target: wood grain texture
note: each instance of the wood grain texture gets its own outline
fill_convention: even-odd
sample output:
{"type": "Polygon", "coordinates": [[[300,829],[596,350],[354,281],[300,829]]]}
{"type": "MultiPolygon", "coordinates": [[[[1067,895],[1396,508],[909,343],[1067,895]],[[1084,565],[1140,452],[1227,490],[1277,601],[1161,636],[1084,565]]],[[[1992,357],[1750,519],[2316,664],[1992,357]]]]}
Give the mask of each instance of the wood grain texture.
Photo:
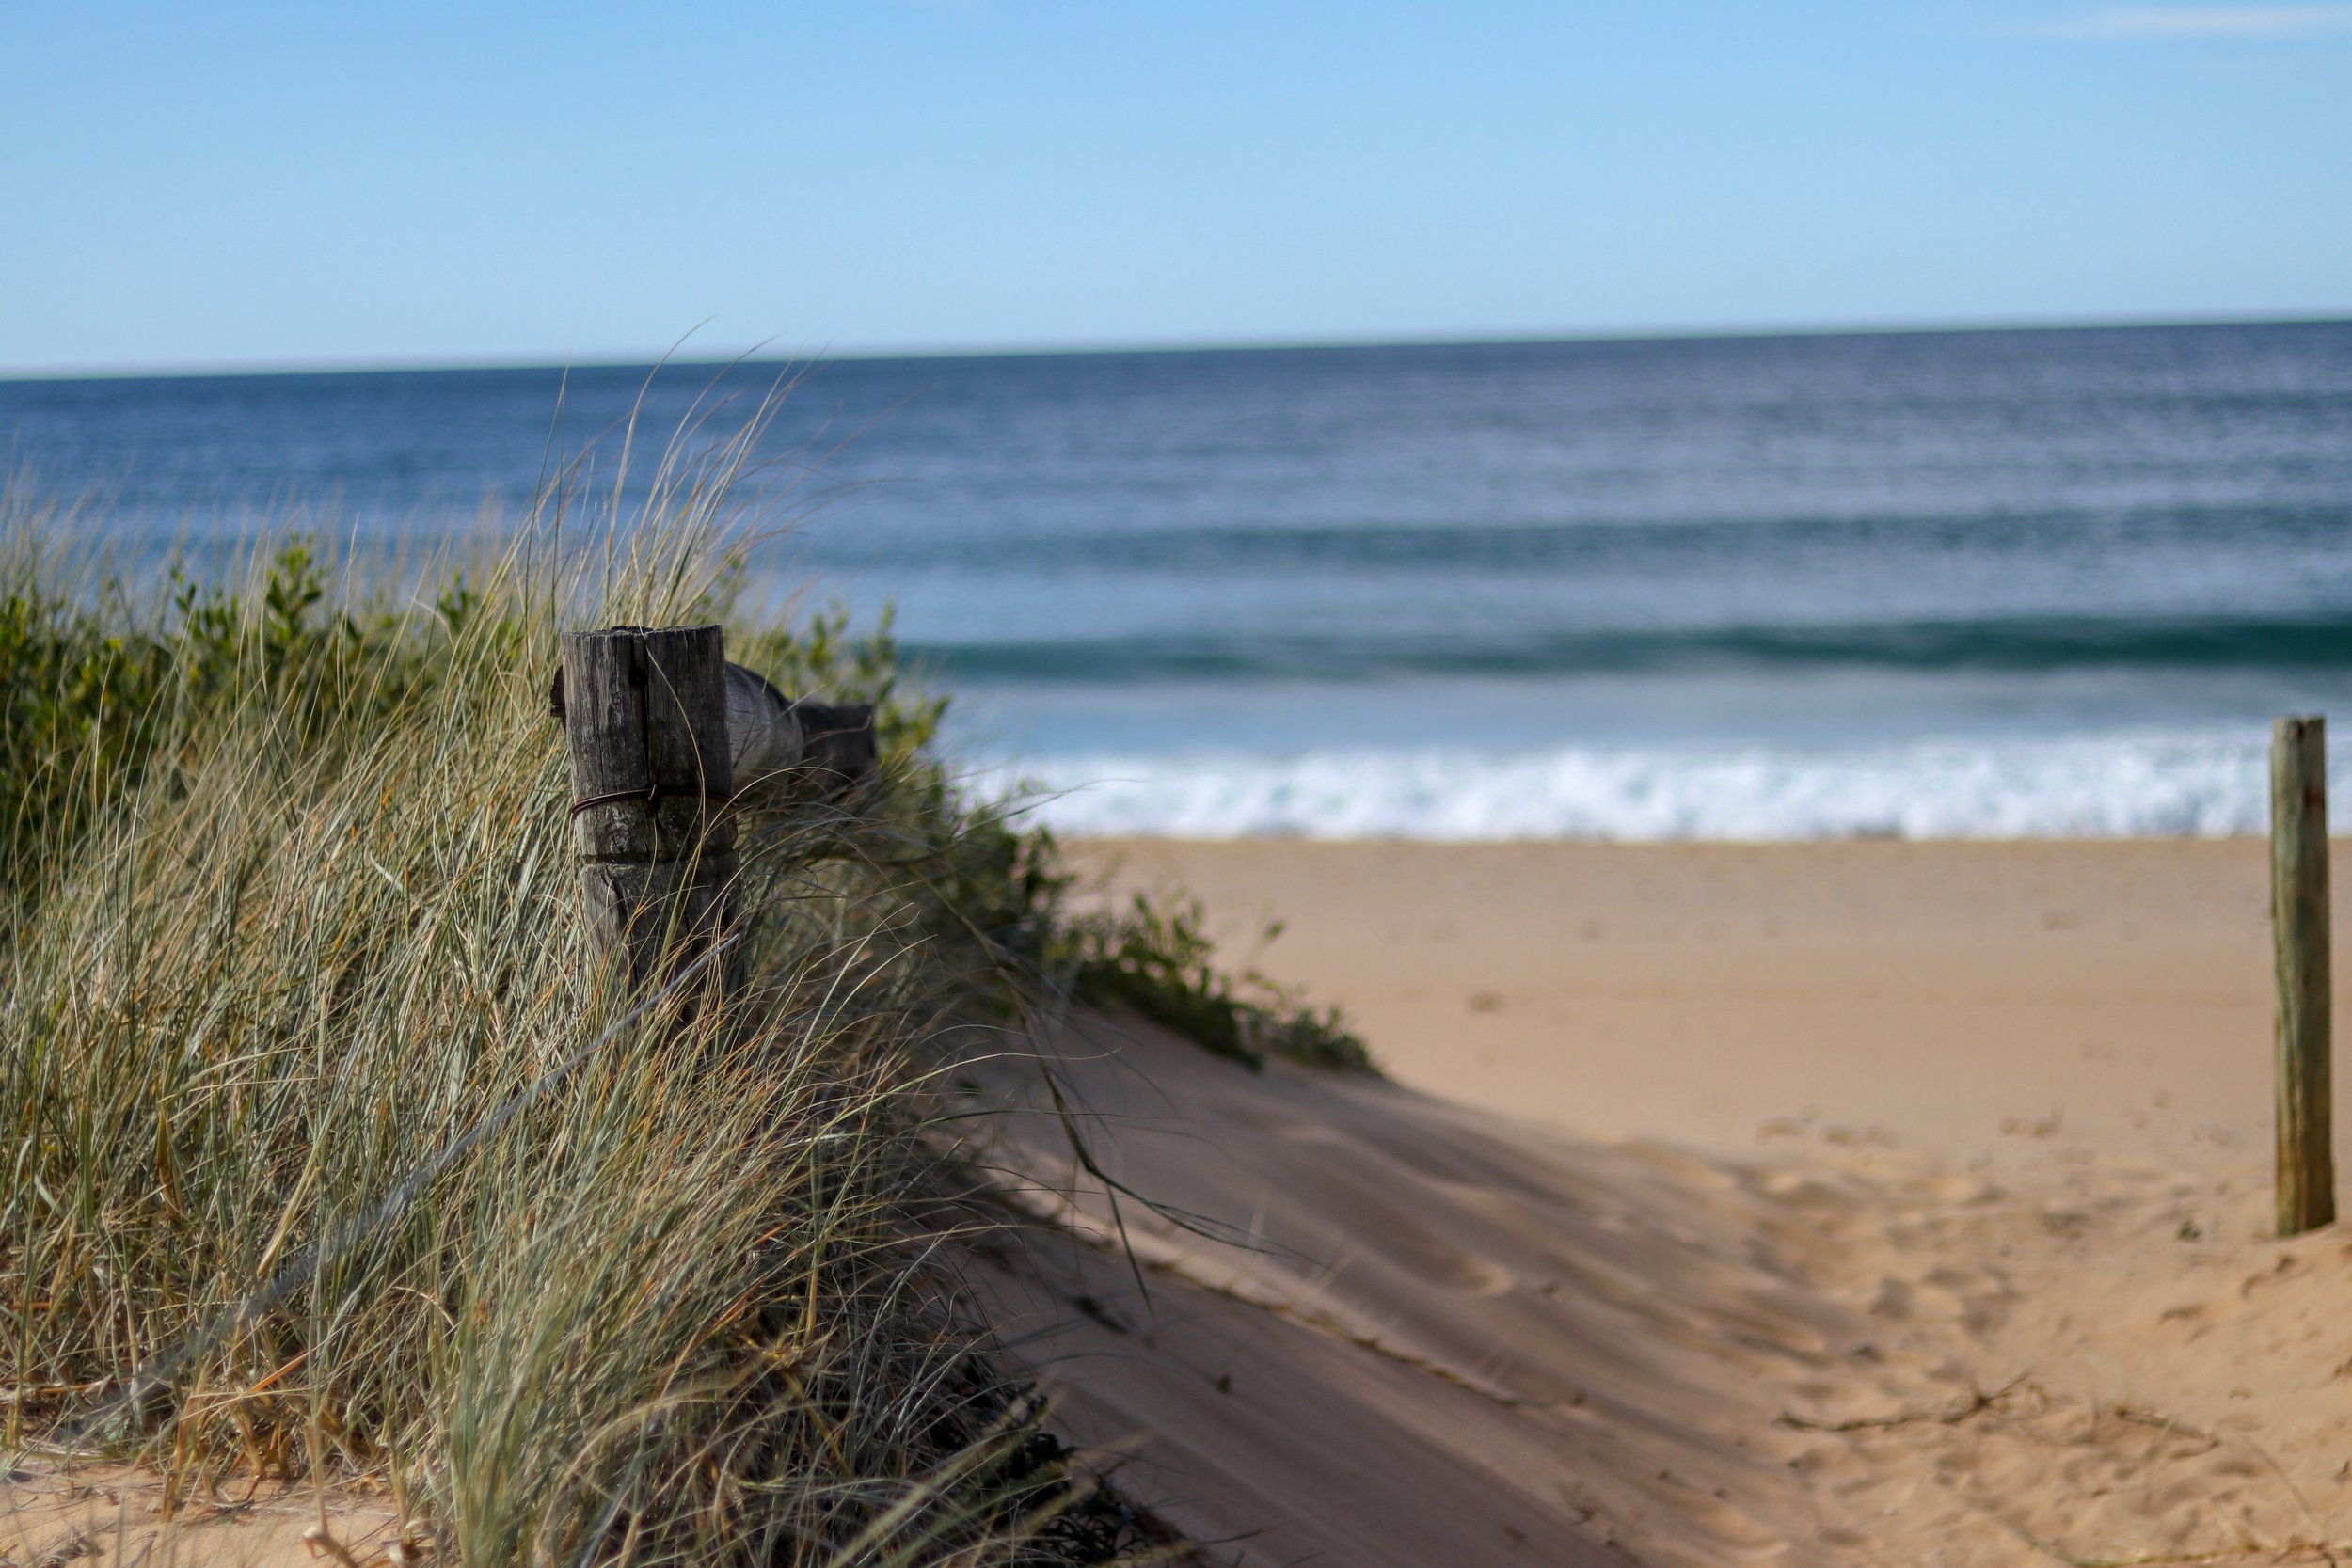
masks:
{"type": "Polygon", "coordinates": [[[2330,937],[2324,720],[2310,717],[2279,719],[2274,725],[2272,751],[2272,904],[2277,975],[2277,1213],[2279,1232],[2285,1237],[2331,1223],[2335,1217],[2331,1137],[2331,1015],[2330,937]]]}
{"type": "Polygon", "coordinates": [[[581,865],[583,909],[595,945],[619,968],[631,990],[664,978],[724,934],[730,925],[737,866],[733,824],[723,806],[732,785],[722,628],[707,626],[665,628],[621,627],[566,635],[563,641],[564,712],[576,801],[613,796],[574,813],[574,836],[581,865]]]}
{"type": "Polygon", "coordinates": [[[737,665],[726,666],[727,713],[737,788],[752,805],[778,805],[838,795],[873,773],[877,759],[874,708],[869,705],[828,705],[789,696],[756,673],[737,665]]]}

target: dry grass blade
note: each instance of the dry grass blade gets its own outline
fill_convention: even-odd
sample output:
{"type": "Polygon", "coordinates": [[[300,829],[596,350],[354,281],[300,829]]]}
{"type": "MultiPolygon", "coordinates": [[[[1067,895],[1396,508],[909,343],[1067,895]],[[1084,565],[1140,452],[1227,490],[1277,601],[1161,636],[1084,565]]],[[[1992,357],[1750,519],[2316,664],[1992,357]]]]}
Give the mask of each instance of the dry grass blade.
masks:
{"type": "MultiPolygon", "coordinates": [[[[1081,1511],[1023,1389],[1006,1386],[947,1308],[922,1209],[938,1157],[920,1134],[915,1055],[928,1035],[965,1018],[1007,952],[978,951],[941,899],[1023,904],[989,868],[1004,832],[969,816],[919,748],[937,705],[901,702],[885,782],[853,801],[755,823],[744,837],[754,988],[737,1006],[612,1017],[579,944],[561,759],[539,696],[558,631],[572,624],[667,622],[724,612],[729,492],[755,430],[663,459],[644,514],[583,531],[560,500],[431,602],[332,601],[310,556],[264,549],[241,592],[198,590],[144,621],[25,569],[2,584],[61,705],[9,730],[19,837],[0,1032],[0,1128],[12,1177],[0,1194],[0,1383],[9,1442],[103,1438],[114,1456],[163,1468],[174,1497],[213,1497],[229,1479],[390,1477],[448,1563],[1048,1563],[1107,1559],[1067,1525],[1081,1511]],[[891,867],[881,843],[932,866],[922,883],[891,867]],[[82,637],[114,638],[138,657],[108,664],[82,637]]],[[[887,657],[837,641],[770,667],[858,700],[888,699],[887,657]]],[[[774,631],[737,645],[788,653],[774,631]]]]}

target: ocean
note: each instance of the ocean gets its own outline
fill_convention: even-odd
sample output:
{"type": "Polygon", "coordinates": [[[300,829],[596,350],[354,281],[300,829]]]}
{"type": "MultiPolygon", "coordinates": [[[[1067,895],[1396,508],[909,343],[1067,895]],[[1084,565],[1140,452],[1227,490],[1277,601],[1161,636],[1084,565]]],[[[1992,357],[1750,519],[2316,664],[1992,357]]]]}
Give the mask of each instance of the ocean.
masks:
{"type": "MultiPolygon", "coordinates": [[[[868,618],[886,601],[921,664],[958,693],[951,741],[974,789],[1022,795],[1041,817],[1073,832],[1597,839],[2210,835],[2263,830],[2267,720],[2292,710],[2352,715],[2352,323],[840,360],[799,369],[760,448],[764,515],[792,525],[759,554],[754,591],[774,607],[837,597],[868,618]]],[[[783,374],[778,366],[674,366],[0,382],[0,455],[24,491],[96,500],[83,515],[126,555],[227,536],[300,504],[322,531],[369,538],[471,528],[486,509],[516,515],[560,459],[611,480],[628,411],[642,400],[636,463],[692,412],[723,434],[783,374]]]]}

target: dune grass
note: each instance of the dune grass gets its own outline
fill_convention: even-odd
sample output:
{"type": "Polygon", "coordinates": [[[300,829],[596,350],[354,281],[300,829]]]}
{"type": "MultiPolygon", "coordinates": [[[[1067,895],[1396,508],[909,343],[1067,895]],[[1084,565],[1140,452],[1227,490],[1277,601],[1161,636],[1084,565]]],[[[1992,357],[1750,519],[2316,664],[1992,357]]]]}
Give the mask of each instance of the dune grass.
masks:
{"type": "Polygon", "coordinates": [[[1271,1053],[1348,1069],[1370,1064],[1339,1015],[1217,967],[1194,907],[1145,903],[1073,917],[1073,882],[1050,836],[963,798],[932,747],[946,703],[903,683],[888,623],[858,635],[839,611],[771,626],[735,615],[746,512],[735,493],[764,420],[725,436],[686,430],[641,490],[563,474],[493,548],[361,571],[298,536],[264,531],[230,565],[135,589],[61,545],[103,520],[0,500],[0,1448],[147,1465],[175,1503],[273,1479],[389,1490],[415,1541],[450,1564],[1068,1564],[1158,1560],[1175,1549],[1163,1530],[1069,1467],[1034,1397],[961,1314],[951,1252],[988,1213],[928,1090],[961,1052],[1030,1037],[1071,999],[1134,1006],[1255,1068],[1271,1053]],[[546,689],[564,628],[724,620],[730,655],[794,693],[878,705],[881,771],[847,799],[740,816],[743,990],[723,1006],[624,1007],[581,945],[564,763],[546,689]]]}
{"type": "MultiPolygon", "coordinates": [[[[1193,897],[1159,897],[1137,892],[1125,904],[1101,909],[1057,925],[1057,945],[1072,990],[1089,1003],[1129,1006],[1216,1053],[1260,1071],[1274,1055],[1323,1069],[1369,1074],[1378,1071],[1369,1050],[1335,1005],[1313,1006],[1252,966],[1236,973],[1219,962],[1202,905],[1193,897]]],[[[1263,931],[1261,946],[1280,935],[1278,921],[1263,931]]]]}
{"type": "Polygon", "coordinates": [[[716,486],[675,486],[572,547],[548,526],[404,599],[352,597],[306,546],[278,543],[221,587],[177,582],[158,603],[59,575],[38,526],[19,528],[0,575],[7,994],[0,1020],[0,1375],[7,1445],[124,1456],[159,1468],[176,1497],[202,1497],[244,1475],[385,1481],[444,1562],[1065,1564],[1113,1560],[1144,1539],[1133,1518],[1066,1477],[1032,1397],[987,1356],[936,1252],[962,1222],[919,1091],[944,1035],[1023,1005],[1050,959],[1057,882],[1032,842],[964,804],[924,748],[939,706],[898,691],[891,647],[828,620],[800,631],[735,626],[729,652],[799,691],[882,703],[884,773],[851,800],[743,823],[750,990],[726,1007],[617,1016],[580,942],[563,764],[544,689],[561,628],[704,620],[727,609],[716,486]],[[306,1255],[318,1262],[278,1300],[237,1307],[306,1255]],[[485,1118],[536,1085],[535,1099],[485,1137],[485,1118]],[[394,1212],[385,1196],[455,1147],[394,1212]],[[610,1042],[553,1081],[548,1077],[619,1019],[610,1042]]]}

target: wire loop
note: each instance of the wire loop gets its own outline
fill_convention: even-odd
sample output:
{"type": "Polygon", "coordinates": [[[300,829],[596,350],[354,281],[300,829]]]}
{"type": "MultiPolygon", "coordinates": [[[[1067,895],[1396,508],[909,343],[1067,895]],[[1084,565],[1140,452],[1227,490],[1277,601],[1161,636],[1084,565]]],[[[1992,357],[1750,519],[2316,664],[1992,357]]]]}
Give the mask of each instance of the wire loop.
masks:
{"type": "Polygon", "coordinates": [[[662,799],[674,797],[698,797],[723,806],[731,803],[733,796],[729,793],[696,787],[664,787],[658,784],[644,788],[612,792],[576,800],[571,805],[570,816],[576,818],[580,813],[596,806],[637,800],[645,800],[649,816],[656,809],[662,799]]]}

